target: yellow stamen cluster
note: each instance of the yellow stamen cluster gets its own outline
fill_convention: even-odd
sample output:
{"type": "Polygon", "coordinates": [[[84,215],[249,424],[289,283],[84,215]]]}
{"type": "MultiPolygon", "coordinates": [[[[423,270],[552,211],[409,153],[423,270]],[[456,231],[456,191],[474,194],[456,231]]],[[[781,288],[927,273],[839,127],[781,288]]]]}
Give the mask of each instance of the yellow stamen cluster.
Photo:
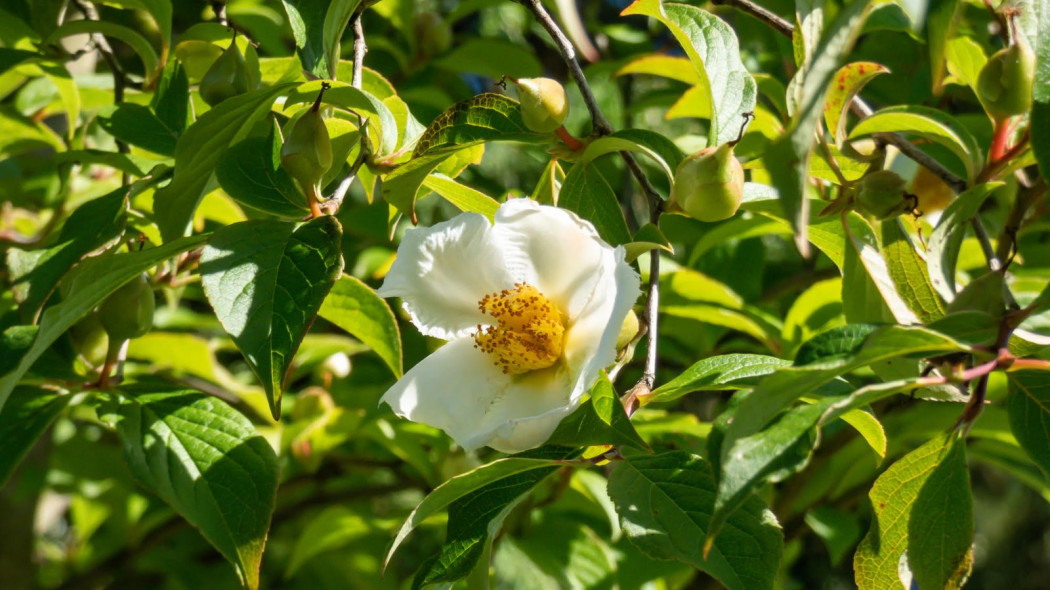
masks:
{"type": "Polygon", "coordinates": [[[497,320],[497,325],[485,327],[477,326],[478,331],[474,335],[475,347],[493,356],[495,364],[506,374],[520,374],[549,367],[556,363],[562,352],[565,326],[557,307],[534,287],[526,283],[517,283],[514,288],[486,295],[479,302],[479,310],[497,320]]]}

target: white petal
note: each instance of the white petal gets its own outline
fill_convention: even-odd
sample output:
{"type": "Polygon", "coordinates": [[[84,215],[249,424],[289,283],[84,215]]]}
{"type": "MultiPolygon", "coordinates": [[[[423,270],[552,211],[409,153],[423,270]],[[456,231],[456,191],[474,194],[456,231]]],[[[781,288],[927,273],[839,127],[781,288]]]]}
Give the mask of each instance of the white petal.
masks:
{"type": "Polygon", "coordinates": [[[471,339],[461,338],[450,342],[415,366],[384,394],[382,401],[388,403],[399,416],[442,429],[465,449],[470,450],[486,445],[510,454],[538,446],[546,440],[562,418],[576,406],[569,399],[569,373],[563,365],[519,376],[506,375],[496,367],[490,356],[476,349],[471,339]]]}
{"type": "Polygon", "coordinates": [[[639,276],[625,261],[625,254],[622,247],[617,247],[605,256],[600,270],[597,274],[597,283],[592,296],[569,325],[566,332],[563,352],[571,374],[572,386],[571,400],[578,400],[594,382],[600,370],[613,362],[616,355],[616,342],[624,320],[640,294],[639,276]]]}
{"type": "Polygon", "coordinates": [[[590,298],[597,283],[597,272],[604,263],[604,259],[612,253],[612,248],[603,242],[592,225],[565,209],[541,205],[530,199],[520,198],[506,201],[496,213],[494,231],[501,245],[508,270],[516,281],[523,281],[533,285],[545,296],[552,301],[572,320],[590,298]]]}
{"type": "Polygon", "coordinates": [[[486,294],[513,286],[514,281],[506,269],[489,220],[478,214],[466,213],[428,228],[414,228],[406,232],[398,249],[398,255],[378,292],[381,297],[401,297],[406,311],[423,334],[447,340],[472,333],[477,324],[488,324],[488,319],[478,310],[478,302],[486,294]]]}

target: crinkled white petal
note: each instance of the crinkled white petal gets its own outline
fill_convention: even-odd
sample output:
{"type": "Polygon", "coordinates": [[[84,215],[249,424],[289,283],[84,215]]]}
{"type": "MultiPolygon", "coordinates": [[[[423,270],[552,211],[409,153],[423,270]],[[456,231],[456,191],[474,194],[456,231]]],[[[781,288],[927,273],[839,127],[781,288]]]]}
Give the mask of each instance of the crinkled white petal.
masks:
{"type": "Polygon", "coordinates": [[[400,297],[413,322],[423,334],[447,340],[468,335],[480,324],[486,324],[491,320],[478,310],[478,302],[486,294],[512,287],[514,282],[506,267],[491,225],[485,217],[474,213],[466,213],[428,228],[415,228],[405,232],[396,258],[378,292],[381,297],[400,297]]]}
{"type": "Polygon", "coordinates": [[[593,384],[601,369],[612,363],[617,355],[616,344],[623,322],[640,294],[639,275],[626,263],[624,248],[608,249],[597,274],[597,284],[590,299],[586,301],[578,314],[568,325],[565,337],[563,353],[571,375],[572,387],[571,399],[578,400],[593,384]]]}
{"type": "Polygon", "coordinates": [[[501,248],[507,268],[516,281],[524,281],[534,286],[572,320],[590,299],[597,284],[597,273],[612,254],[612,248],[603,242],[592,225],[570,211],[548,206],[542,206],[531,199],[520,198],[507,201],[496,213],[493,231],[501,248]]]}
{"type": "Polygon", "coordinates": [[[449,342],[415,366],[384,394],[382,401],[388,403],[399,416],[444,430],[458,444],[469,451],[486,445],[507,453],[520,452],[540,445],[548,438],[562,418],[579,404],[570,400],[570,375],[564,364],[518,376],[505,375],[494,363],[490,356],[476,349],[471,339],[461,338],[449,342]]]}

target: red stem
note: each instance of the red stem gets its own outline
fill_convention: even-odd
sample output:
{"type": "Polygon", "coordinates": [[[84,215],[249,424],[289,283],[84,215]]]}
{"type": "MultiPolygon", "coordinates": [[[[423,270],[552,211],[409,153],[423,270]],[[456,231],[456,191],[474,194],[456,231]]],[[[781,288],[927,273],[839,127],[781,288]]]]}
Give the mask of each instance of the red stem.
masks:
{"type": "Polygon", "coordinates": [[[1009,142],[1012,129],[1009,118],[1007,118],[996,122],[988,157],[988,166],[990,167],[1000,162],[1005,156],[1009,148],[1009,142]]]}
{"type": "Polygon", "coordinates": [[[577,151],[583,148],[583,143],[578,140],[567,131],[564,126],[560,126],[556,131],[559,138],[573,151],[577,151]]]}

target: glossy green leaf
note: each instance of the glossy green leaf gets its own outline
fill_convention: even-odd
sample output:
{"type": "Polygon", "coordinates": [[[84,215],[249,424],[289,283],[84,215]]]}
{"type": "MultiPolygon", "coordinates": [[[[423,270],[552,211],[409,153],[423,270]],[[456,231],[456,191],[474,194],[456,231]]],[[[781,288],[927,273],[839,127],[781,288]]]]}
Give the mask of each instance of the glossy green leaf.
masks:
{"type": "Polygon", "coordinates": [[[394,315],[386,301],[379,297],[373,289],[359,280],[349,275],[343,275],[335,283],[320,308],[319,315],[359,339],[377,354],[399,379],[402,374],[402,356],[400,332],[394,315]]]}
{"type": "Polygon", "coordinates": [[[167,126],[151,109],[144,105],[124,103],[99,114],[99,125],[117,139],[131,145],[139,147],[163,156],[175,156],[178,137],[176,130],[167,126]]]}
{"type": "Polygon", "coordinates": [[[268,113],[275,98],[290,88],[293,84],[281,84],[228,99],[200,116],[179,138],[174,152],[176,173],[172,182],[156,192],[154,199],[154,212],[163,237],[166,242],[185,234],[202,197],[213,185],[214,172],[219,159],[230,146],[247,136],[255,122],[268,113]]]}
{"type": "MultiPolygon", "coordinates": [[[[893,279],[891,267],[883,253],[879,248],[879,241],[872,226],[864,219],[851,214],[847,219],[848,227],[847,236],[856,253],[857,258],[870,280],[870,284],[866,284],[866,288],[873,286],[891,315],[891,319],[901,324],[910,325],[920,323],[919,318],[899,292],[893,279]]],[[[847,307],[847,320],[852,322],[858,320],[847,307]]],[[[844,292],[848,287],[850,275],[844,272],[844,292]]],[[[864,317],[859,321],[881,321],[879,317],[864,317]]],[[[879,306],[879,302],[875,300],[874,305],[879,306]]],[[[844,295],[844,300],[850,299],[844,295]]]]}
{"type": "Polygon", "coordinates": [[[573,447],[599,445],[624,445],[646,450],[648,446],[640,437],[632,425],[607,376],[603,373],[590,391],[590,398],[571,414],[563,419],[546,443],[573,447]]]}
{"type": "Polygon", "coordinates": [[[493,480],[463,495],[458,493],[449,494],[456,498],[449,504],[443,500],[439,504],[448,505],[448,528],[445,541],[439,554],[423,562],[411,585],[414,590],[435,582],[454,581],[467,576],[484,553],[491,539],[497,534],[509,512],[539,483],[559,468],[550,464],[551,460],[568,459],[578,452],[555,447],[542,448],[512,457],[507,460],[531,459],[545,461],[547,466],[526,470],[493,480]]]}
{"type": "Polygon", "coordinates": [[[769,356],[749,354],[730,354],[712,357],[698,361],[677,377],[659,386],[649,395],[645,397],[645,403],[672,401],[692,392],[701,391],[720,391],[746,388],[755,385],[761,378],[790,363],[784,360],[769,356]]]}
{"type": "Polygon", "coordinates": [[[0,439],[0,488],[1,490],[21,461],[50,425],[65,408],[71,399],[72,395],[58,395],[45,389],[30,387],[18,387],[12,393],[0,414],[0,432],[5,433],[0,439]]]}
{"type": "Polygon", "coordinates": [[[951,80],[967,85],[976,92],[977,81],[980,71],[987,61],[983,48],[970,37],[962,36],[949,40],[945,48],[945,55],[948,70],[952,76],[951,80]]]}
{"type": "Polygon", "coordinates": [[[302,69],[319,78],[325,79],[333,77],[327,59],[327,54],[324,41],[325,22],[332,0],[281,0],[291,28],[302,69]]]}
{"type": "Polygon", "coordinates": [[[301,219],[309,214],[309,207],[304,196],[288,173],[282,167],[280,161],[281,141],[274,121],[268,137],[250,137],[237,143],[222,153],[216,165],[216,179],[225,192],[241,205],[282,218],[301,219]]]}
{"type": "MultiPolygon", "coordinates": [[[[957,570],[967,561],[973,533],[973,521],[965,463],[965,447],[950,433],[933,439],[896,462],[877,479],[869,494],[874,514],[871,528],[858,547],[854,560],[856,580],[860,590],[907,590],[910,586],[901,583],[901,559],[906,553],[908,565],[903,570],[915,576],[914,581],[926,588],[944,588],[957,570]]],[[[957,588],[962,579],[955,578],[957,588]]]]}
{"type": "Polygon", "coordinates": [[[706,88],[713,113],[708,144],[712,146],[723,144],[736,138],[744,121],[743,114],[753,111],[757,95],[757,84],[741,61],[736,33],[723,20],[700,8],[684,4],[665,4],[657,0],[637,0],[622,11],[621,15],[643,15],[656,19],[666,26],[682,46],[693,65],[702,87],[706,88]]]}
{"type": "Polygon", "coordinates": [[[702,79],[688,58],[656,54],[648,55],[637,58],[623,66],[616,72],[617,76],[632,74],[644,74],[660,76],[689,84],[694,86],[702,83],[702,79]]]}
{"type": "Polygon", "coordinates": [[[275,420],[280,417],[284,380],[296,351],[330,290],[342,272],[341,227],[336,218],[327,216],[301,223],[265,220],[253,220],[226,226],[215,233],[202,253],[200,267],[204,291],[224,329],[228,332],[263,385],[275,420]]]}
{"type": "Polygon", "coordinates": [[[559,194],[558,205],[576,213],[593,224],[602,238],[614,246],[631,242],[630,234],[616,194],[607,178],[599,167],[588,162],[577,162],[568,172],[559,194]]]}
{"type": "Polygon", "coordinates": [[[652,131],[641,129],[629,129],[615,132],[609,135],[601,137],[590,143],[576,161],[577,165],[586,164],[600,157],[614,152],[627,151],[642,153],[658,164],[670,182],[673,182],[674,173],[684,157],[681,151],[671,140],[660,134],[652,131]]]}
{"type": "Polygon", "coordinates": [[[98,20],[68,20],[55,29],[44,42],[46,46],[66,36],[88,33],[100,33],[106,36],[118,39],[128,44],[136,52],[142,63],[146,78],[151,79],[159,71],[160,61],[150,42],[138,32],[126,26],[116,23],[98,20]]]}
{"type": "Polygon", "coordinates": [[[187,124],[189,111],[189,83],[184,66],[177,60],[170,60],[162,72],[150,103],[150,108],[165,128],[171,130],[176,136],[181,134],[185,129],[187,124]]]}
{"type": "Polygon", "coordinates": [[[126,458],[134,476],[146,488],[160,497],[188,521],[233,564],[243,584],[252,589],[259,586],[259,568],[274,505],[279,472],[276,457],[271,447],[244,416],[217,398],[191,390],[174,389],[170,386],[140,384],[108,395],[100,410],[100,416],[115,429],[123,441],[126,458]]]}
{"type": "Polygon", "coordinates": [[[1050,373],[1043,371],[1020,371],[1010,374],[1010,391],[1007,402],[1011,430],[1019,443],[1034,463],[1050,478],[1050,447],[1047,442],[1050,425],[1050,373]]]}
{"type": "Polygon", "coordinates": [[[882,109],[861,121],[850,131],[849,138],[854,139],[876,133],[889,132],[898,132],[919,137],[942,145],[953,152],[962,164],[970,181],[974,180],[983,162],[983,156],[978,142],[968,130],[951,116],[938,109],[913,105],[903,105],[882,109]]]}
{"type": "Polygon", "coordinates": [[[625,259],[629,264],[643,254],[658,249],[673,254],[674,252],[673,247],[658,226],[654,225],[650,223],[643,226],[634,234],[631,241],[624,245],[625,251],[625,259]]]}
{"type": "Polygon", "coordinates": [[[89,258],[78,265],[62,280],[68,287],[70,295],[61,302],[46,309],[40,319],[38,332],[32,344],[13,368],[0,378],[0,410],[17,383],[33,364],[59,337],[112,293],[132,279],[163,261],[204,244],[207,238],[206,234],[176,240],[158,247],[132,252],[89,258]]]}
{"type": "Polygon", "coordinates": [[[35,323],[44,305],[62,278],[84,256],[113,241],[124,232],[127,189],[121,188],[85,203],[72,212],[65,222],[55,244],[46,249],[27,251],[12,249],[7,252],[7,264],[10,274],[10,285],[16,301],[20,303],[20,311],[29,322],[35,323]]]}
{"type": "Polygon", "coordinates": [[[326,64],[328,68],[328,78],[335,78],[336,69],[341,55],[341,39],[353,13],[358,9],[363,0],[332,0],[329,5],[324,18],[322,30],[322,45],[326,64]]]}
{"type": "Polygon", "coordinates": [[[931,71],[931,81],[934,94],[942,93],[942,84],[944,80],[946,61],[949,69],[951,68],[951,58],[949,57],[952,33],[954,28],[954,20],[958,0],[929,0],[929,10],[925,22],[925,36],[931,71]]]}
{"type": "Polygon", "coordinates": [[[429,517],[443,510],[454,502],[468,496],[480,500],[475,493],[480,489],[510,477],[521,474],[543,469],[545,474],[550,472],[554,462],[549,459],[509,457],[497,460],[451,478],[433,490],[412,512],[403,524],[387,553],[385,564],[388,564],[396,551],[411,532],[429,517]]]}
{"type": "Polygon", "coordinates": [[[800,346],[792,365],[799,367],[818,364],[835,363],[848,359],[859,352],[863,347],[868,337],[880,327],[876,324],[851,324],[834,328],[818,334],[800,346]]]}
{"type": "Polygon", "coordinates": [[[658,559],[676,559],[708,573],[731,590],[759,590],[773,587],[777,574],[783,549],[783,536],[774,516],[758,498],[749,498],[742,508],[731,516],[725,533],[717,538],[706,559],[702,556],[702,549],[712,515],[716,489],[716,482],[709,464],[698,456],[679,451],[674,451],[650,456],[633,456],[617,463],[610,477],[608,491],[620,515],[622,529],[634,545],[651,557],[658,559]]]}
{"type": "Polygon", "coordinates": [[[946,313],[946,306],[932,284],[925,261],[920,257],[914,245],[898,219],[890,219],[882,222],[880,227],[882,250],[889,274],[898,293],[910,309],[925,323],[938,319],[946,313]]]}
{"type": "Polygon", "coordinates": [[[146,159],[128,154],[92,149],[72,150],[60,152],[54,155],[55,161],[61,163],[75,163],[83,166],[90,165],[100,165],[115,169],[133,176],[140,177],[146,176],[149,167],[153,163],[146,159]]]}
{"type": "Polygon", "coordinates": [[[932,285],[944,300],[950,303],[956,296],[955,270],[961,246],[966,233],[966,227],[977,212],[981,205],[1001,183],[988,183],[972,187],[955,198],[943,213],[939,222],[930,236],[927,247],[927,267],[932,285]]]}

